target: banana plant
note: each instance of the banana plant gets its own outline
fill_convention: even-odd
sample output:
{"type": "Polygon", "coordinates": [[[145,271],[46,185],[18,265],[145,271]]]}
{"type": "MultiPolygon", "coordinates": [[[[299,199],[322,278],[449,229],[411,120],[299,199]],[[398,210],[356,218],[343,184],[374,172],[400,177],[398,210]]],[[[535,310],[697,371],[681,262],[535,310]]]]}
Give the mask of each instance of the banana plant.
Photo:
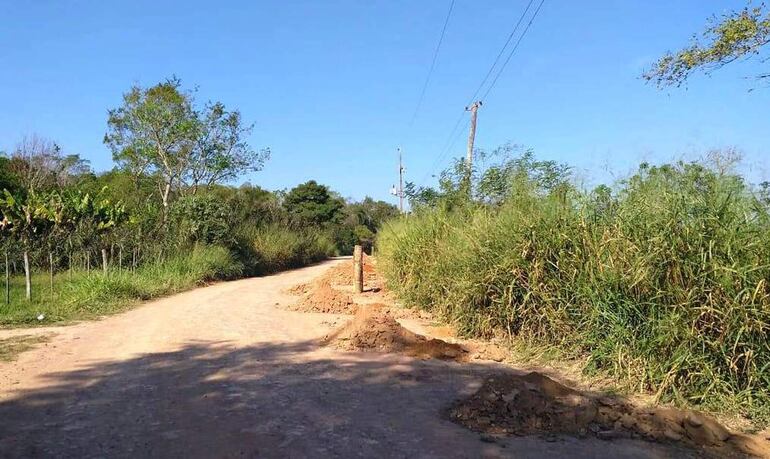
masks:
{"type": "Polygon", "coordinates": [[[62,202],[53,194],[46,194],[30,193],[24,198],[14,195],[7,190],[3,190],[3,194],[0,200],[0,233],[14,237],[20,243],[23,251],[26,286],[26,299],[31,301],[31,276],[29,258],[29,250],[33,241],[56,225],[58,210],[62,202]]]}

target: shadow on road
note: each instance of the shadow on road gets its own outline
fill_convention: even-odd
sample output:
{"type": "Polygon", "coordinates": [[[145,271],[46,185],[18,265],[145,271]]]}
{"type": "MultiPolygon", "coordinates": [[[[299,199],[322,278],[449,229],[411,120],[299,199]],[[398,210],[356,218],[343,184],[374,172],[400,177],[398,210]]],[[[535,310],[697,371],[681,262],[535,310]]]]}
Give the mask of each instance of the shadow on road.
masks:
{"type": "Polygon", "coordinates": [[[404,457],[451,457],[512,456],[521,457],[570,456],[681,457],[682,451],[667,446],[627,440],[609,443],[594,439],[565,438],[547,442],[533,436],[491,441],[441,418],[440,412],[455,399],[473,393],[487,374],[500,371],[499,366],[413,360],[402,356],[336,352],[317,348],[313,341],[297,343],[271,343],[236,349],[227,342],[191,342],[174,352],[142,355],[129,360],[112,362],[86,362],[77,370],[46,375],[45,388],[18,391],[13,398],[0,403],[0,456],[48,456],[89,457],[94,456],[233,457],[327,457],[331,456],[404,457]]]}

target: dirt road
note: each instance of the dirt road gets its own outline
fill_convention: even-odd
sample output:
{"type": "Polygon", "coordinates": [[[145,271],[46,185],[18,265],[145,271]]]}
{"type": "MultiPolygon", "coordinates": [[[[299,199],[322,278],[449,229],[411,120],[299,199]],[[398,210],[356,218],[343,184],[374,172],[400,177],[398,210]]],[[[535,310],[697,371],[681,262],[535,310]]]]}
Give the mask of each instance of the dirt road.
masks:
{"type": "MultiPolygon", "coordinates": [[[[15,363],[0,363],[0,457],[440,457],[681,457],[686,451],[658,444],[629,440],[606,442],[596,439],[517,437],[502,440],[485,438],[443,419],[441,412],[456,398],[468,395],[478,388],[485,374],[496,369],[495,363],[473,364],[417,360],[397,355],[342,352],[316,346],[316,339],[328,333],[336,316],[291,312],[282,307],[297,300],[284,289],[315,278],[337,260],[320,265],[271,276],[218,284],[152,302],[131,311],[96,322],[32,331],[36,333],[56,333],[49,342],[21,355],[15,363]]],[[[30,331],[0,330],[0,338],[30,331]]]]}

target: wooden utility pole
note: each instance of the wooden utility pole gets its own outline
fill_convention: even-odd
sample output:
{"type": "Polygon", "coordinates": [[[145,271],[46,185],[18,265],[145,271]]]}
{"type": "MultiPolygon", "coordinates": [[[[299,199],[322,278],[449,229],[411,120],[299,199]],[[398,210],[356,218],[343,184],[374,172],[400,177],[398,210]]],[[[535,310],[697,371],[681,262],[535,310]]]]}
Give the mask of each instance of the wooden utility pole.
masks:
{"type": "Polygon", "coordinates": [[[398,193],[399,197],[399,209],[402,214],[403,212],[403,201],[404,197],[403,184],[403,175],[404,169],[402,161],[402,154],[400,146],[398,149],[399,157],[399,189],[398,193]]]}
{"type": "Polygon", "coordinates": [[[363,251],[361,245],[355,245],[354,248],[353,260],[354,262],[354,287],[356,293],[363,293],[363,251]]]}
{"type": "Polygon", "coordinates": [[[473,154],[475,139],[477,120],[477,112],[483,103],[480,101],[475,101],[471,106],[466,107],[466,111],[470,111],[471,113],[470,127],[468,141],[466,161],[468,190],[470,195],[473,160],[473,154]]]}

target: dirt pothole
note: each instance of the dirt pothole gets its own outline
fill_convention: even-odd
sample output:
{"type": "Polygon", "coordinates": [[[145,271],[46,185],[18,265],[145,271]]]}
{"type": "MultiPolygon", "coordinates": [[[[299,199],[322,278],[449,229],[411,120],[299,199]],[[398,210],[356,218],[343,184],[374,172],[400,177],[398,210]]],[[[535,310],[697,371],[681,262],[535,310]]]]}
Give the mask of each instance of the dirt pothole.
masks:
{"type": "Polygon", "coordinates": [[[399,324],[386,310],[374,305],[362,305],[352,320],[335,332],[324,338],[323,343],[345,350],[357,350],[402,353],[413,357],[460,361],[466,359],[467,350],[458,344],[446,342],[442,340],[428,338],[410,331],[399,324]]]}
{"type": "Polygon", "coordinates": [[[475,431],[495,435],[560,435],[593,436],[608,440],[619,438],[643,438],[648,440],[666,442],[680,442],[692,447],[706,449],[721,455],[752,455],[762,457],[770,456],[770,445],[758,438],[733,433],[708,416],[695,412],[664,408],[638,408],[620,399],[583,393],[568,387],[538,372],[533,372],[523,375],[505,374],[489,377],[475,394],[452,405],[446,413],[451,420],[475,431]]]}

